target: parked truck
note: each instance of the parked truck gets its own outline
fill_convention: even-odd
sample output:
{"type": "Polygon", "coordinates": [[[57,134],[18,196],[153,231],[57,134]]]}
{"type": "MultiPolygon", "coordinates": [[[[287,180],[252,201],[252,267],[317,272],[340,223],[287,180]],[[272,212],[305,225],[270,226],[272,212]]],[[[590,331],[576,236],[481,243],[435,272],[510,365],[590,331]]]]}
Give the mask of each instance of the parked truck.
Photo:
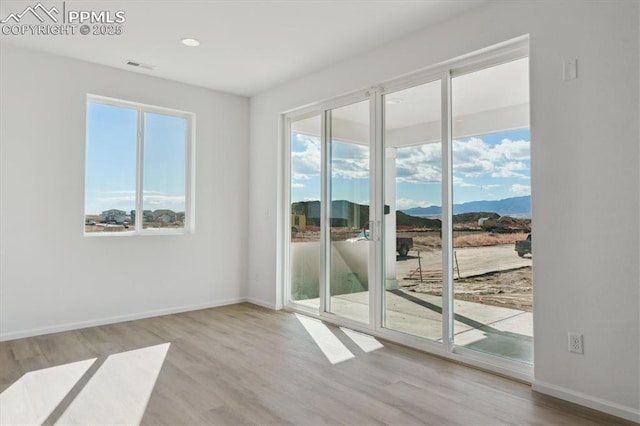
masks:
{"type": "Polygon", "coordinates": [[[525,254],[531,254],[531,238],[532,238],[531,234],[528,234],[526,239],[524,240],[517,240],[515,243],[515,250],[520,257],[524,257],[525,254]]]}
{"type": "Polygon", "coordinates": [[[396,237],[396,250],[400,256],[401,257],[406,257],[408,254],[409,250],[413,248],[413,238],[411,237],[396,237]]]}

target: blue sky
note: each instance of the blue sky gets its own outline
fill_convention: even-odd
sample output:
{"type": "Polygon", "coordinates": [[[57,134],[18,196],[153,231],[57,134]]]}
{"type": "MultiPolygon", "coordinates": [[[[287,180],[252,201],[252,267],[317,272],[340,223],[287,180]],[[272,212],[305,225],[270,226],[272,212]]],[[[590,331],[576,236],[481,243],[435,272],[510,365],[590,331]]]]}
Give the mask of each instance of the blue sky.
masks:
{"type": "MultiPolygon", "coordinates": [[[[119,209],[128,212],[135,208],[137,148],[137,110],[91,102],[88,106],[85,200],[85,214],[98,214],[107,209],[119,209]]],[[[177,212],[185,210],[185,176],[186,152],[185,148],[187,124],[186,120],[182,118],[145,112],[144,190],[143,207],[150,210],[169,209],[177,212]]]]}
{"type": "MultiPolygon", "coordinates": [[[[518,196],[530,195],[530,134],[528,129],[524,129],[453,140],[453,147],[454,203],[484,200],[496,200],[518,196]]],[[[425,144],[398,149],[396,163],[396,197],[398,209],[441,205],[441,153],[439,144],[425,144]]],[[[334,141],[332,157],[332,196],[334,200],[344,199],[359,203],[368,203],[368,150],[362,146],[334,141]]],[[[292,134],[292,180],[291,201],[318,200],[320,196],[320,143],[319,138],[296,133],[292,134]]]]}

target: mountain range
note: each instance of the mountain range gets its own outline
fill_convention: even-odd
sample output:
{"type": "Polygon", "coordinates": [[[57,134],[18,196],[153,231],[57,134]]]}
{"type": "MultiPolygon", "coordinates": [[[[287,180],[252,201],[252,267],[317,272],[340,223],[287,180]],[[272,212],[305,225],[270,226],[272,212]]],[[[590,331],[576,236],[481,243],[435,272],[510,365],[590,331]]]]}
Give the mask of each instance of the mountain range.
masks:
{"type": "MultiPolygon", "coordinates": [[[[469,213],[474,212],[494,212],[500,215],[521,216],[531,217],[531,195],[524,196],[508,198],[500,200],[488,201],[475,201],[453,205],[453,214],[469,213]]],[[[442,208],[439,206],[431,206],[427,207],[417,207],[400,210],[408,215],[421,217],[430,216],[436,216],[442,214],[442,208]]]]}

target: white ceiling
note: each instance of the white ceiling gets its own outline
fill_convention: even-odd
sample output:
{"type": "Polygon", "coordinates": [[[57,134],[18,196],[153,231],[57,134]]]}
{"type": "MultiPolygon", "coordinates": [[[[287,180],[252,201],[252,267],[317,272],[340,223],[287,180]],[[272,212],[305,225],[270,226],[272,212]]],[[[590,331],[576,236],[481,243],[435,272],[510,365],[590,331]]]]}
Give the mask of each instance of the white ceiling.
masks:
{"type": "MultiPolygon", "coordinates": [[[[83,35],[62,36],[0,35],[0,41],[96,63],[245,96],[251,96],[349,57],[363,53],[385,43],[446,20],[482,4],[487,0],[228,0],[84,1],[66,0],[65,10],[125,11],[126,17],[122,35],[113,36],[83,35]],[[124,64],[127,59],[154,66],[152,71],[134,68],[124,64]],[[202,42],[198,48],[186,48],[179,41],[184,38],[196,38],[202,42]]],[[[18,13],[38,1],[19,1],[1,0],[0,5],[0,19],[4,19],[11,13],[18,13]]],[[[61,12],[63,1],[40,0],[47,7],[56,6],[61,12]]]]}

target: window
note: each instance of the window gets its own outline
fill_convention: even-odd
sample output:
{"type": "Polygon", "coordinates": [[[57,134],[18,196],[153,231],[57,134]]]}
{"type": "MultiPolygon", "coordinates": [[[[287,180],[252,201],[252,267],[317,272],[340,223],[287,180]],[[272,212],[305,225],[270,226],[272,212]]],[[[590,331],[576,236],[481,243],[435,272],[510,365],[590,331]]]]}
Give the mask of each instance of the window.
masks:
{"type": "Polygon", "coordinates": [[[192,182],[191,140],[194,114],[101,97],[89,96],[87,103],[85,200],[85,235],[110,234],[118,235],[184,233],[193,228],[193,218],[190,206],[192,182]]]}

